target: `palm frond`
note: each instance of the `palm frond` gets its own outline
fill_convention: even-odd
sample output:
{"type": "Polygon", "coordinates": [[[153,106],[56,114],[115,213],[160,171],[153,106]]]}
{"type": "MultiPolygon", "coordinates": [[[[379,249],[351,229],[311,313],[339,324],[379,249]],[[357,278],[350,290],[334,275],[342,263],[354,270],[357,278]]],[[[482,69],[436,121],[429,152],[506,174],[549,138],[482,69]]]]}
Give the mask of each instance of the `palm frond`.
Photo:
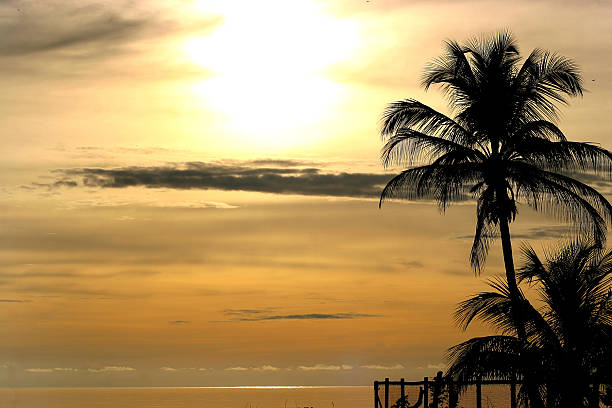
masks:
{"type": "Polygon", "coordinates": [[[388,182],[381,193],[379,207],[388,199],[398,199],[411,200],[427,198],[435,200],[443,212],[453,201],[464,200],[470,185],[480,178],[482,169],[478,163],[455,163],[453,151],[440,157],[433,164],[411,168],[403,171],[388,182]]]}
{"type": "Polygon", "coordinates": [[[594,189],[570,177],[555,173],[542,170],[525,163],[513,162],[511,166],[511,179],[515,186],[516,196],[537,211],[544,211],[562,220],[574,223],[585,236],[589,236],[598,244],[605,242],[607,226],[605,221],[612,219],[612,205],[599,193],[594,189]]]}
{"type": "Polygon", "coordinates": [[[612,175],[612,154],[605,149],[591,143],[564,141],[558,141],[554,142],[535,137],[531,137],[523,140],[513,147],[513,157],[520,158],[533,165],[549,171],[580,171],[591,172],[597,174],[601,174],[610,178],[612,175]]]}
{"type": "Polygon", "coordinates": [[[546,273],[546,270],[544,265],[533,248],[526,244],[522,247],[521,253],[522,255],[522,265],[524,265],[517,270],[517,279],[519,283],[524,281],[528,281],[530,283],[538,279],[539,276],[546,273]]]}
{"type": "Polygon", "coordinates": [[[391,136],[382,148],[381,158],[384,166],[387,167],[394,164],[404,164],[410,166],[422,160],[434,161],[444,154],[454,152],[463,156],[465,161],[473,161],[482,160],[483,155],[479,152],[456,142],[435,136],[431,136],[412,129],[401,128],[391,136]]]}
{"type": "Polygon", "coordinates": [[[470,134],[456,122],[447,116],[420,102],[413,99],[400,100],[389,104],[384,111],[381,119],[382,123],[381,135],[384,137],[394,134],[402,129],[412,129],[432,136],[436,136],[459,143],[465,144],[470,138],[470,134]]]}
{"type": "Polygon", "coordinates": [[[494,197],[494,190],[488,187],[480,196],[477,203],[476,229],[470,254],[470,263],[476,274],[481,272],[491,244],[495,238],[496,234],[491,216],[493,212],[490,207],[494,197]]]}
{"type": "Polygon", "coordinates": [[[473,338],[449,348],[446,354],[446,359],[450,362],[446,375],[463,383],[480,379],[509,379],[521,368],[517,364],[521,349],[519,339],[509,336],[493,335],[473,338]]]}
{"type": "Polygon", "coordinates": [[[459,303],[454,314],[454,318],[456,323],[462,330],[466,330],[475,318],[491,325],[503,333],[513,333],[515,328],[512,313],[512,304],[509,291],[506,284],[499,280],[488,281],[488,285],[496,290],[493,292],[481,292],[474,296],[459,303]]]}
{"type": "Polygon", "coordinates": [[[473,67],[466,54],[468,48],[460,46],[456,41],[446,41],[446,54],[439,58],[435,59],[428,64],[425,69],[422,77],[421,84],[427,91],[431,85],[436,84],[440,85],[442,92],[448,96],[451,102],[452,107],[464,105],[474,98],[477,93],[479,86],[478,81],[473,71],[473,67]]]}
{"type": "Polygon", "coordinates": [[[581,96],[583,92],[582,77],[579,69],[575,63],[571,60],[553,53],[543,52],[538,55],[537,62],[532,63],[526,71],[528,75],[525,90],[522,94],[523,99],[521,116],[534,119],[544,117],[554,121],[558,118],[556,104],[567,104],[566,96],[581,96]]]}
{"type": "Polygon", "coordinates": [[[512,136],[512,138],[507,146],[509,151],[526,139],[537,138],[548,140],[561,141],[567,141],[566,137],[560,129],[552,122],[545,120],[534,120],[521,124],[512,136]]]}

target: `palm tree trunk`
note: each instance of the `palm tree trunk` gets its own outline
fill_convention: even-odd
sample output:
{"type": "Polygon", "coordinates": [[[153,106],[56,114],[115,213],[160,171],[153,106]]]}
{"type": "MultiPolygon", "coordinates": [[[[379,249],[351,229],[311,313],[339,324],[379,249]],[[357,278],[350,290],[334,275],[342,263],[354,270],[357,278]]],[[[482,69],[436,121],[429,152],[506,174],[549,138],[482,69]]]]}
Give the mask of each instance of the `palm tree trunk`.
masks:
{"type": "Polygon", "coordinates": [[[521,297],[516,280],[515,268],[513,260],[512,247],[508,222],[506,218],[502,216],[500,219],[499,223],[503,254],[506,277],[507,281],[513,308],[512,312],[514,317],[518,336],[522,340],[526,340],[526,334],[523,320],[520,314],[520,309],[521,297]]]}
{"type": "MultiPolygon", "coordinates": [[[[503,255],[507,282],[510,293],[512,308],[512,315],[519,340],[523,345],[523,350],[527,350],[527,337],[524,317],[522,313],[522,297],[519,291],[517,283],[512,252],[512,247],[508,221],[503,215],[499,220],[499,224],[503,255]]],[[[529,399],[529,406],[534,407],[542,407],[543,404],[539,396],[537,381],[528,369],[523,373],[529,399]]],[[[524,360],[523,367],[529,367],[529,357],[521,353],[520,358],[524,360]]]]}

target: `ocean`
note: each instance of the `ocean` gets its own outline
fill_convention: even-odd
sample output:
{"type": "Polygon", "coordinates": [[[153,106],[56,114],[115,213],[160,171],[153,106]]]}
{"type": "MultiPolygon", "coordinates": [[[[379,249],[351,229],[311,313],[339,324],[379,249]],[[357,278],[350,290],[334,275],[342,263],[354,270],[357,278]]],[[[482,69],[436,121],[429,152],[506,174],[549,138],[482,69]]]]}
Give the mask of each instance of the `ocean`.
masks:
{"type": "Polygon", "coordinates": [[[315,387],[295,387],[179,387],[157,388],[0,388],[0,407],[5,408],[302,408],[306,407],[319,408],[373,408],[373,392],[371,386],[315,387]]]}
{"type": "MultiPolygon", "coordinates": [[[[143,388],[0,388],[0,408],[6,408],[373,408],[373,388],[368,386],[266,386],[264,387],[167,387],[143,388]]],[[[482,395],[482,407],[487,408],[507,408],[510,404],[508,386],[483,386],[482,395]]],[[[475,408],[475,390],[473,386],[461,395],[458,406],[462,408],[475,408]]],[[[416,403],[417,387],[407,387],[407,395],[415,397],[408,400],[410,404],[416,403]]],[[[400,395],[393,395],[392,401],[400,395]]]]}

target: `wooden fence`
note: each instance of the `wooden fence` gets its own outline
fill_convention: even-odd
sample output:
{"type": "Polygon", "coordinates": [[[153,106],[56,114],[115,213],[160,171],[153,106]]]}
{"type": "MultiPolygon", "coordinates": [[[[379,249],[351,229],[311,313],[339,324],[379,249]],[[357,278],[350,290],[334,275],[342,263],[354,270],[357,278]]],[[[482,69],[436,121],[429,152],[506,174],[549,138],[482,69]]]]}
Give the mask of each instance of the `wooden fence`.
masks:
{"type": "Polygon", "coordinates": [[[462,401],[462,406],[472,406],[478,408],[482,408],[483,396],[482,390],[483,386],[508,385],[509,401],[503,407],[517,408],[517,397],[516,386],[522,382],[518,381],[492,380],[484,380],[461,383],[456,382],[451,379],[442,377],[442,372],[438,372],[437,376],[432,379],[426,377],[421,381],[406,382],[403,378],[398,381],[389,381],[389,377],[382,381],[374,381],[374,408],[439,408],[443,398],[448,408],[457,408],[459,400],[459,389],[467,387],[474,387],[476,392],[468,396],[473,401],[468,401],[463,394],[462,401]],[[412,396],[412,403],[408,397],[407,388],[414,392],[418,386],[418,397],[412,396]],[[391,392],[391,388],[399,388],[399,392],[391,392]]]}

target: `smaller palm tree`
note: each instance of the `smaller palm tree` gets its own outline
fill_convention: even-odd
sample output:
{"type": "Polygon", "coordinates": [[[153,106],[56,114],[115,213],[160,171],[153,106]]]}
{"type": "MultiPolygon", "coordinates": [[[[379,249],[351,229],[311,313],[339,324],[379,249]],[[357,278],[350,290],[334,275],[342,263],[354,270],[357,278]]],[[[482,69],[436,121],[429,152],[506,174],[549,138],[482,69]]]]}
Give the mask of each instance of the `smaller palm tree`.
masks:
{"type": "MultiPolygon", "coordinates": [[[[536,309],[529,301],[522,302],[528,342],[519,341],[511,311],[510,294],[506,282],[500,280],[488,282],[493,291],[483,292],[460,303],[456,312],[456,320],[464,330],[475,320],[481,320],[492,325],[500,334],[474,338],[450,348],[448,354],[450,365],[448,374],[461,381],[473,380],[477,378],[508,379],[515,375],[524,378],[537,378],[539,395],[547,407],[576,407],[587,406],[592,390],[591,385],[607,384],[611,383],[612,329],[612,251],[605,252],[598,246],[574,242],[549,255],[545,261],[541,261],[535,251],[528,246],[523,249],[525,261],[518,274],[519,281],[528,284],[536,291],[543,306],[536,309]]],[[[521,390],[522,400],[526,401],[525,392],[521,390]]]]}

